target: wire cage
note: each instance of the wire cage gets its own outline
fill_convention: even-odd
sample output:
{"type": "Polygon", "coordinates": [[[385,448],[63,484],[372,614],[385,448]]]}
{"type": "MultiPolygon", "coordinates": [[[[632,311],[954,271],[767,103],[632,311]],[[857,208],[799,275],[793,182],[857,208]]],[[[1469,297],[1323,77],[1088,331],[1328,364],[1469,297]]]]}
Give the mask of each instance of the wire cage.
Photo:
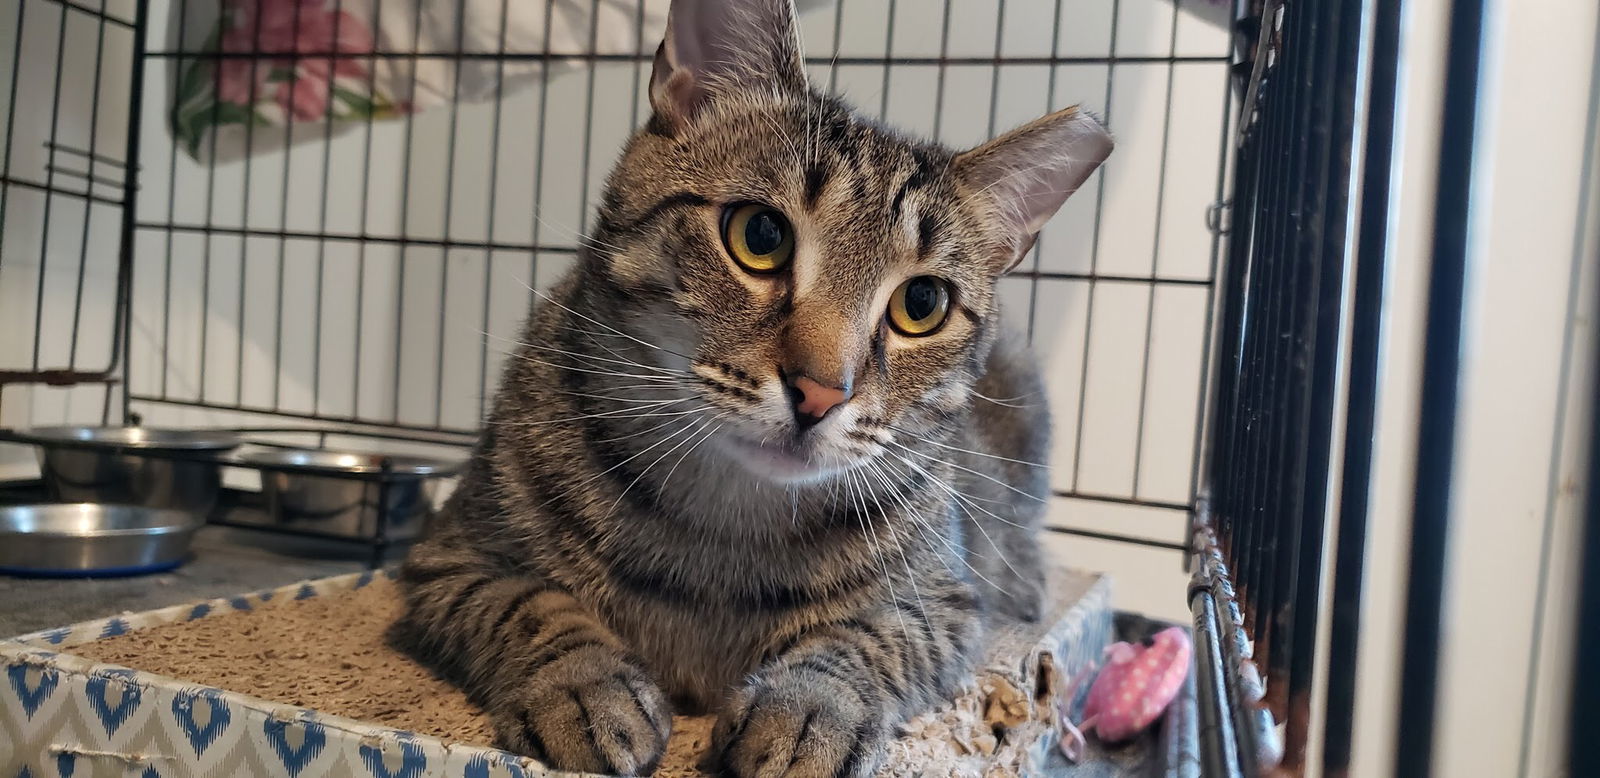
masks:
{"type": "MultiPolygon", "coordinates": [[[[516,328],[537,295],[581,257],[592,206],[618,146],[649,111],[643,92],[668,0],[554,2],[379,0],[13,0],[15,24],[0,34],[5,136],[0,192],[0,440],[28,441],[12,427],[83,421],[226,427],[266,443],[384,447],[469,446],[516,328]]],[[[1345,279],[1358,34],[1371,17],[1358,3],[1186,0],[838,0],[800,4],[812,80],[893,126],[964,146],[1049,110],[1080,102],[1101,113],[1119,138],[1118,152],[1047,228],[1028,259],[1001,284],[1007,313],[1040,353],[1056,421],[1050,542],[1131,572],[1183,609],[1187,585],[1198,636],[1205,775],[1254,774],[1272,762],[1301,762],[1319,591],[1339,309],[1350,283],[1356,298],[1352,397],[1371,381],[1377,262],[1345,279]]],[[[1332,691],[1328,749],[1348,748],[1349,684],[1332,691]]],[[[225,525],[262,506],[238,489],[212,519],[225,525]]],[[[1378,12],[1376,58],[1393,57],[1394,10],[1378,12]]],[[[376,566],[391,544],[384,518],[365,542],[376,566]]],[[[1372,426],[1370,403],[1346,420],[1352,436],[1372,426]]],[[[11,482],[8,498],[38,493],[36,481],[11,482]]],[[[1336,637],[1332,661],[1354,660],[1336,637]]]]}
{"type": "MultiPolygon", "coordinates": [[[[1218,635],[1219,654],[1201,661],[1202,684],[1216,683],[1226,721],[1218,724],[1237,735],[1238,751],[1212,750],[1208,774],[1250,773],[1257,753],[1294,768],[1304,766],[1316,629],[1336,386],[1334,373],[1345,282],[1348,199],[1355,131],[1358,40],[1365,20],[1358,4],[1256,2],[1256,17],[1240,26],[1241,65],[1235,74],[1244,107],[1235,140],[1238,150],[1231,194],[1229,251],[1222,280],[1218,360],[1202,488],[1196,514],[1198,564],[1194,605],[1197,629],[1218,635]]],[[[1367,273],[1382,271],[1369,262],[1367,273]]]]}
{"type": "MultiPolygon", "coordinates": [[[[341,0],[297,5],[281,0],[106,0],[102,3],[15,0],[5,160],[0,361],[0,426],[107,420],[264,430],[304,430],[452,445],[469,445],[520,317],[575,260],[611,158],[648,110],[643,92],[667,0],[542,3],[535,13],[503,0],[427,4],[397,0],[341,0]]],[[[1231,122],[1229,9],[1211,0],[1001,1],[841,0],[799,3],[812,80],[893,126],[958,145],[971,145],[1048,110],[1079,102],[1103,114],[1119,136],[1119,155],[1048,227],[1030,258],[1001,284],[1007,315],[1031,336],[1047,365],[1057,426],[1052,527],[1063,541],[1114,550],[1129,564],[1166,569],[1165,592],[1182,585],[1181,561],[1193,499],[1220,237],[1218,218],[1231,122]]]]}

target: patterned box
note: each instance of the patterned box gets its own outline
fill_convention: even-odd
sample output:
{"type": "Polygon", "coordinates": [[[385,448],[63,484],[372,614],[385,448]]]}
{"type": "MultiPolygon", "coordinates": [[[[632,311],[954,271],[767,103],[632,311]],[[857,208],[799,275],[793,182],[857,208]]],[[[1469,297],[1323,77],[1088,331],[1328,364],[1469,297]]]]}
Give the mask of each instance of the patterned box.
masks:
{"type": "MultiPolygon", "coordinates": [[[[275,598],[294,601],[364,588],[375,580],[371,572],[295,584],[274,590],[108,618],[0,641],[0,778],[73,778],[77,776],[136,776],[140,778],[229,778],[236,776],[419,778],[512,778],[565,775],[532,760],[490,748],[443,742],[439,739],[77,657],[64,649],[157,625],[186,622],[232,611],[250,610],[275,598]]],[[[1051,589],[1058,595],[1045,625],[1018,625],[996,628],[988,658],[969,690],[948,706],[909,723],[907,736],[892,744],[884,775],[1027,775],[1056,741],[1056,697],[1065,690],[1067,680],[1095,659],[1111,639],[1110,581],[1080,573],[1053,571],[1051,589]],[[1006,728],[1006,737],[996,742],[994,727],[1006,728]]]]}

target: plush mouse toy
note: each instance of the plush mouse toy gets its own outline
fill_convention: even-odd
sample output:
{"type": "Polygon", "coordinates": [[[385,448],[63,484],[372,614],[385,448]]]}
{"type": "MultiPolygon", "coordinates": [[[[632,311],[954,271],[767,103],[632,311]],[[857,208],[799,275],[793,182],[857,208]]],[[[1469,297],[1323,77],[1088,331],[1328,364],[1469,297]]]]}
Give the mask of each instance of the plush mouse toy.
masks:
{"type": "MultiPolygon", "coordinates": [[[[1071,722],[1068,709],[1062,709],[1060,750],[1069,760],[1078,761],[1086,743],[1085,733],[1092,732],[1103,742],[1116,743],[1131,739],[1159,718],[1176,696],[1189,672],[1193,645],[1187,631],[1174,625],[1136,645],[1125,642],[1115,643],[1107,649],[1105,662],[1091,685],[1083,710],[1083,723],[1076,726],[1071,722]]],[[[1064,704],[1070,706],[1076,695],[1069,692],[1064,704]]]]}

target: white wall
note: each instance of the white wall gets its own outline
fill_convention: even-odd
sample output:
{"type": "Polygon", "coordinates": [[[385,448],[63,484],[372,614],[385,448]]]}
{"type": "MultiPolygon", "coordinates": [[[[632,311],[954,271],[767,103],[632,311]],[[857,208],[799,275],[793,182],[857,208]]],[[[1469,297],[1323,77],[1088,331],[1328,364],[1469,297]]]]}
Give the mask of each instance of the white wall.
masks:
{"type": "MultiPolygon", "coordinates": [[[[166,123],[173,60],[150,59],[145,93],[137,238],[130,388],[137,395],[423,426],[473,428],[507,342],[534,297],[524,285],[547,286],[563,273],[618,146],[643,111],[635,85],[648,63],[605,62],[505,96],[503,101],[421,113],[413,118],[325,134],[302,125],[285,151],[282,128],[256,128],[257,155],[208,168],[174,147],[166,123]],[[273,237],[279,231],[498,244],[499,249],[273,237]],[[213,225],[229,232],[161,229],[163,224],[213,225]],[[592,79],[593,115],[585,113],[592,79]]],[[[989,0],[950,0],[948,42],[943,42],[944,4],[931,0],[848,0],[803,16],[804,40],[812,57],[967,57],[967,64],[814,64],[813,75],[896,127],[966,146],[1055,108],[1078,102],[1104,115],[1120,142],[1115,156],[1045,231],[1037,256],[1022,267],[1071,277],[1004,281],[1009,316],[1035,334],[1056,420],[1055,486],[1063,492],[1183,505],[1189,501],[1213,244],[1204,216],[1217,194],[1228,39],[1210,3],[1161,0],[1014,0],[1001,6],[989,0]],[[1176,280],[1157,284],[1099,279],[1103,276],[1176,280]],[[998,34],[1001,57],[1032,60],[994,67],[998,34]]],[[[1047,542],[1073,565],[1115,573],[1121,606],[1186,620],[1185,577],[1178,551],[1063,535],[1047,542]]],[[[0,274],[0,328],[0,366],[30,357],[42,196],[12,194],[0,274]]],[[[27,18],[13,171],[41,177],[40,143],[47,135],[60,6],[40,0],[6,0],[0,20],[25,2],[27,18]]],[[[1185,540],[1185,511],[1060,497],[1049,506],[1052,524],[1174,543],[1185,540]]],[[[101,390],[9,390],[0,424],[90,420],[100,414],[101,390]]],[[[46,313],[70,321],[82,214],[58,204],[51,220],[46,313]]],[[[121,144],[128,36],[107,57],[100,129],[121,144]]],[[[155,403],[134,404],[159,423],[284,423],[283,419],[209,413],[155,403]]],[[[90,285],[107,286],[116,239],[114,209],[91,233],[90,285]]],[[[85,134],[83,75],[72,76],[62,94],[83,104],[57,122],[62,132],[85,134]]],[[[168,2],[153,0],[151,51],[171,50],[168,2]]],[[[68,52],[92,50],[96,28],[68,15],[68,52]]],[[[109,327],[99,319],[79,340],[104,350],[109,327]]],[[[61,353],[60,328],[48,318],[44,352],[61,353]]]]}
{"type": "MultiPolygon", "coordinates": [[[[1574,560],[1585,488],[1581,479],[1588,413],[1598,389],[1590,384],[1596,324],[1596,233],[1600,231],[1595,162],[1597,7],[1589,2],[1492,2],[1487,50],[1468,273],[1455,483],[1450,514],[1434,766],[1436,774],[1454,776],[1550,776],[1563,774],[1576,581],[1574,560]]],[[[1410,747],[1394,741],[1416,447],[1415,437],[1437,147],[1440,81],[1448,2],[1410,3],[1402,54],[1404,81],[1385,327],[1383,365],[1359,656],[1355,751],[1350,776],[1392,775],[1395,749],[1410,747]]]]}
{"type": "Polygon", "coordinates": [[[1567,691],[1574,635],[1569,616],[1576,610],[1576,554],[1581,539],[1588,415],[1597,392],[1590,382],[1596,332],[1595,201],[1595,121],[1594,79],[1600,50],[1595,3],[1497,3],[1488,24],[1495,34],[1488,59],[1482,173],[1485,194],[1470,274],[1456,493],[1450,540],[1437,759],[1440,775],[1556,775],[1564,765],[1567,691]],[[1480,713],[1489,710],[1509,710],[1516,725],[1482,732],[1480,713]],[[1538,117],[1534,127],[1520,117],[1538,117]]]}

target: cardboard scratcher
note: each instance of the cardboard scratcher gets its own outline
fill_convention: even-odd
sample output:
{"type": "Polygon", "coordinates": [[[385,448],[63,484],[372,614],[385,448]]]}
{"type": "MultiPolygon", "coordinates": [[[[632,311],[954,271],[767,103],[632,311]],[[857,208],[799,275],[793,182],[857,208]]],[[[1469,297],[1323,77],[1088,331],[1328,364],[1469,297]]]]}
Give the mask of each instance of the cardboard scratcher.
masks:
{"type": "MultiPolygon", "coordinates": [[[[304,777],[329,776],[505,778],[568,775],[494,748],[487,720],[460,692],[383,644],[382,633],[400,610],[396,587],[385,574],[365,573],[313,581],[241,596],[103,619],[0,641],[0,775],[45,778],[109,775],[149,778],[227,778],[246,775],[304,777]]],[[[905,735],[892,743],[881,775],[999,777],[1034,773],[1056,741],[1056,696],[1064,692],[1068,678],[1100,656],[1112,635],[1109,582],[1101,576],[1054,569],[1046,615],[1039,625],[991,624],[987,654],[970,687],[954,700],[908,723],[905,735]]],[[[669,750],[658,777],[699,776],[696,763],[709,744],[710,717],[677,717],[669,750]]]]}

